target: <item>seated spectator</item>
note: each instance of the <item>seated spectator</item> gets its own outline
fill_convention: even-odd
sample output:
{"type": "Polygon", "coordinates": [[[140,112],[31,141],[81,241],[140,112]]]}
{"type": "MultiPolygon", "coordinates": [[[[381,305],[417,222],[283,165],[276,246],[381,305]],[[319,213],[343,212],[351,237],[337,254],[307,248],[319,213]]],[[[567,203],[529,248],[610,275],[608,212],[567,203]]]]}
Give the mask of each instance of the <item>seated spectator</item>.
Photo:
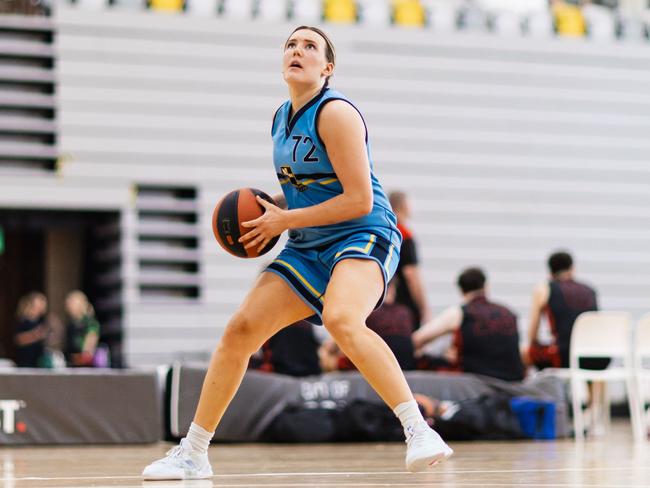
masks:
{"type": "Polygon", "coordinates": [[[47,299],[41,292],[32,292],[20,299],[17,309],[17,325],[14,339],[16,346],[16,365],[19,367],[47,367],[47,358],[45,352],[45,341],[48,333],[48,329],[45,318],[47,310],[47,299]]]}
{"type": "Polygon", "coordinates": [[[94,310],[85,294],[80,291],[73,291],[68,294],[66,298],[65,304],[68,320],[66,327],[65,355],[68,366],[77,367],[92,367],[96,365],[95,359],[99,340],[100,326],[98,321],[96,320],[94,310]]]}
{"type": "MultiPolygon", "coordinates": [[[[575,273],[572,256],[566,252],[556,252],[549,257],[548,264],[551,275],[550,281],[541,284],[536,287],[533,294],[530,317],[528,349],[523,354],[524,363],[543,369],[547,367],[569,367],[571,332],[576,319],[581,313],[598,310],[596,291],[589,286],[575,281],[574,277],[575,273]],[[541,344],[537,341],[541,318],[543,314],[547,315],[553,339],[550,344],[541,344]]],[[[600,382],[588,382],[588,397],[590,433],[597,435],[601,433],[601,427],[595,420],[600,417],[599,403],[591,401],[604,394],[604,384],[600,382]]],[[[601,357],[580,358],[579,367],[584,369],[603,370],[609,365],[611,358],[601,357]]]]}
{"type": "Polygon", "coordinates": [[[445,372],[462,372],[457,362],[457,350],[453,343],[455,337],[443,335],[426,344],[426,348],[422,348],[415,351],[416,361],[416,369],[419,370],[445,372]]]}
{"type": "Polygon", "coordinates": [[[281,330],[273,336],[262,346],[261,357],[252,357],[249,365],[250,369],[258,369],[264,371],[299,377],[321,374],[318,352],[319,343],[314,333],[312,324],[306,321],[299,321],[281,330]]]}
{"type": "MultiPolygon", "coordinates": [[[[528,335],[528,347],[524,354],[524,362],[540,369],[548,367],[569,367],[570,338],[574,322],[581,313],[598,310],[596,294],[595,290],[588,285],[575,281],[574,276],[575,272],[571,255],[565,252],[556,252],[549,257],[548,264],[551,276],[549,281],[538,285],[533,292],[528,335]],[[547,315],[553,337],[553,342],[549,344],[539,344],[538,335],[542,315],[547,315]]],[[[610,358],[582,358],[579,366],[588,369],[605,369],[610,362],[610,358]]]]}
{"type": "Polygon", "coordinates": [[[413,342],[417,351],[429,342],[445,334],[454,334],[454,346],[456,350],[456,364],[461,371],[489,376],[508,381],[518,381],[523,379],[524,371],[519,352],[519,338],[516,316],[507,308],[489,301],[486,296],[486,276],[479,268],[469,268],[461,273],[457,282],[463,296],[463,305],[448,308],[413,334],[413,342]]]}
{"type": "MultiPolygon", "coordinates": [[[[385,300],[381,307],[370,314],[366,321],[367,327],[379,335],[391,349],[403,370],[413,370],[416,366],[413,346],[411,337],[416,325],[414,317],[410,310],[407,306],[396,302],[396,279],[388,283],[385,300]]],[[[322,369],[326,371],[339,370],[352,370],[356,369],[350,360],[341,352],[333,341],[326,340],[319,351],[322,369]]]]}

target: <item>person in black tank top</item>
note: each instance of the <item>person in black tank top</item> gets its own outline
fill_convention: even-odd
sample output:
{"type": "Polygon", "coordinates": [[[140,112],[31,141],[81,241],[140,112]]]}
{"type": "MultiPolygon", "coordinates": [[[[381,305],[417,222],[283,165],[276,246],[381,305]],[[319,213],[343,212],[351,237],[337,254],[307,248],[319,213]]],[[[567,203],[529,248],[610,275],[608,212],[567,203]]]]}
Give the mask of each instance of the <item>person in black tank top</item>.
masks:
{"type": "Polygon", "coordinates": [[[519,347],[519,337],[516,316],[507,308],[489,301],[485,294],[486,275],[479,268],[469,268],[461,273],[458,279],[458,285],[463,295],[463,305],[449,308],[413,334],[414,345],[418,350],[434,339],[448,333],[453,333],[457,365],[461,371],[494,377],[508,381],[521,381],[524,376],[524,368],[521,359],[519,347]]]}
{"type": "MultiPolygon", "coordinates": [[[[529,337],[527,354],[523,357],[525,362],[540,369],[548,367],[569,367],[570,342],[573,325],[578,316],[585,312],[598,310],[596,294],[595,290],[589,286],[578,282],[574,280],[574,269],[572,256],[565,252],[558,252],[551,255],[548,261],[551,277],[550,281],[540,285],[535,289],[530,317],[529,337]],[[542,344],[537,340],[542,315],[547,316],[553,339],[552,344],[542,344]]],[[[605,369],[610,362],[610,358],[582,358],[579,367],[587,369],[605,369]]]]}

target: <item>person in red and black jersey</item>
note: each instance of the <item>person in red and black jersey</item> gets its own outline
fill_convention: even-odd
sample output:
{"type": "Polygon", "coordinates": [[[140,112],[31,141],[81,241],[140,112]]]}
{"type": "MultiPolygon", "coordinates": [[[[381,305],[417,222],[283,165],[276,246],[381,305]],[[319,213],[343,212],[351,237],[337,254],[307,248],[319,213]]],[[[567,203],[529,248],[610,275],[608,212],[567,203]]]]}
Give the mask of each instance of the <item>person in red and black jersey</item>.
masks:
{"type": "MultiPolygon", "coordinates": [[[[366,321],[367,327],[377,333],[386,343],[394,354],[402,370],[412,370],[417,368],[411,336],[415,329],[416,322],[410,309],[404,305],[395,301],[397,284],[395,278],[388,283],[385,300],[381,307],[370,314],[366,321]]],[[[324,342],[319,352],[322,368],[327,371],[356,369],[352,363],[338,348],[333,341],[329,340],[324,342]]]]}
{"type": "Polygon", "coordinates": [[[524,376],[524,370],[519,351],[519,337],[516,315],[504,306],[489,301],[486,296],[486,276],[480,268],[468,268],[461,273],[457,282],[463,297],[463,305],[448,308],[413,334],[413,342],[416,350],[420,350],[427,343],[445,334],[454,333],[455,362],[458,369],[464,372],[485,375],[508,381],[521,381],[524,376]]]}
{"type": "MultiPolygon", "coordinates": [[[[598,310],[596,291],[588,285],[575,281],[573,261],[571,255],[566,252],[556,252],[549,257],[548,264],[551,275],[550,281],[541,284],[536,287],[533,294],[528,337],[528,348],[524,355],[524,361],[541,369],[548,367],[569,367],[570,338],[574,322],[581,313],[598,310]],[[541,319],[543,315],[547,316],[554,340],[552,344],[544,345],[538,342],[538,335],[541,319]]],[[[605,369],[610,362],[610,358],[585,358],[580,360],[580,367],[588,369],[605,369]]]]}
{"type": "Polygon", "coordinates": [[[413,314],[416,322],[416,328],[431,319],[430,311],[427,301],[424,286],[419,267],[416,242],[408,223],[411,216],[411,209],[407,195],[400,191],[394,191],[389,194],[389,200],[397,219],[397,226],[401,233],[403,238],[400,250],[400,260],[396,271],[397,285],[396,302],[407,306],[413,314]]]}
{"type": "Polygon", "coordinates": [[[301,377],[321,374],[318,353],[319,342],[315,336],[312,324],[304,320],[295,323],[281,330],[264,343],[261,349],[261,357],[252,357],[248,368],[287,375],[301,377]]]}

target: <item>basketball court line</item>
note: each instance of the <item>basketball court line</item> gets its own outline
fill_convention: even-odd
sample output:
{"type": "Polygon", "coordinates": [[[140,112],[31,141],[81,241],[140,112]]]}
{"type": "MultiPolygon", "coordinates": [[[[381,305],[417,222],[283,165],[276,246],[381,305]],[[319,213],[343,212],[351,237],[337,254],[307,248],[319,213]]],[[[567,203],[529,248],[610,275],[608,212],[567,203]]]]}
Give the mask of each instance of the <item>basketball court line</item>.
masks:
{"type": "MultiPolygon", "coordinates": [[[[213,484],[213,488],[225,488],[229,487],[246,488],[259,488],[270,487],[277,488],[286,487],[299,488],[304,487],[308,488],[313,487],[368,487],[418,486],[449,486],[450,482],[454,487],[459,486],[521,487],[525,486],[529,488],[539,487],[548,488],[647,488],[647,485],[643,484],[632,485],[614,484],[556,483],[529,483],[525,482],[517,483],[506,483],[502,482],[494,483],[490,483],[478,482],[470,483],[445,480],[412,482],[392,482],[358,483],[344,480],[339,483],[292,483],[270,484],[247,484],[225,485],[213,484]]],[[[142,487],[147,488],[148,484],[143,483],[142,487]]],[[[168,484],[169,488],[173,488],[173,484],[168,484]]]]}
{"type": "MultiPolygon", "coordinates": [[[[534,473],[583,472],[594,472],[637,471],[650,471],[650,467],[631,467],[604,467],[582,468],[517,469],[513,470],[508,469],[488,470],[433,470],[423,473],[414,474],[407,471],[390,471],[336,472],[288,472],[225,474],[215,474],[209,479],[230,478],[280,477],[309,476],[356,476],[379,475],[401,475],[416,476],[436,474],[444,475],[459,474],[490,474],[521,473],[534,473]]],[[[25,477],[0,477],[4,481],[53,481],[76,480],[95,480],[142,479],[142,476],[115,476],[38,477],[31,476],[25,477]]],[[[573,486],[573,484],[552,484],[551,486],[573,486]]]]}
{"type": "MultiPolygon", "coordinates": [[[[395,482],[380,481],[374,482],[352,482],[348,480],[343,480],[336,482],[317,483],[311,482],[289,483],[229,484],[214,483],[209,480],[162,481],[142,481],[141,484],[123,486],[138,486],[144,488],[184,487],[189,488],[278,488],[286,487],[297,488],[324,487],[381,487],[404,486],[449,486],[450,480],[436,480],[403,481],[395,482]]],[[[618,483],[612,484],[576,482],[567,483],[507,482],[464,482],[452,481],[453,486],[459,486],[474,487],[478,486],[495,487],[520,487],[525,486],[529,488],[624,488],[645,488],[647,484],[622,484],[618,483]]],[[[96,488],[102,488],[102,485],[92,484],[96,488]]],[[[106,485],[105,488],[113,487],[117,485],[106,485]]]]}

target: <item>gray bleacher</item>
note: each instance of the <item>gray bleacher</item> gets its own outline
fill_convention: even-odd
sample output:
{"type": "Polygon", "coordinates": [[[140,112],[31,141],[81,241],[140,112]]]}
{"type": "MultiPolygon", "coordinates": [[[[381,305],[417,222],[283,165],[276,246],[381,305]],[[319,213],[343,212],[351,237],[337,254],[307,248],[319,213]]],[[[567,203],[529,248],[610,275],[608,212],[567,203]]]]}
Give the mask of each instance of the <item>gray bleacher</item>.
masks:
{"type": "MultiPolygon", "coordinates": [[[[648,45],[593,43],[552,39],[543,40],[385,28],[364,29],[327,26],[337,47],[339,63],[334,84],[356,101],[368,122],[377,173],[387,189],[404,189],[413,197],[417,232],[429,297],[435,312],[458,300],[452,284],[459,269],[478,263],[489,271],[494,297],[516,308],[524,328],[532,285],[545,277],[544,260],[550,250],[563,246],[574,251],[581,276],[598,287],[603,308],[628,310],[638,317],[649,308],[650,280],[650,141],[650,59],[648,45]]],[[[126,341],[126,358],[131,365],[165,362],[178,358],[206,359],[228,318],[266,259],[239,261],[218,249],[209,224],[213,205],[226,192],[241,186],[257,186],[272,194],[280,191],[271,164],[270,119],[287,94],[280,73],[281,46],[292,25],[206,18],[117,9],[98,12],[61,6],[56,13],[57,91],[61,161],[55,174],[3,174],[0,180],[0,206],[114,209],[122,215],[117,230],[123,240],[115,250],[124,258],[112,279],[119,281],[126,341]]]]}
{"type": "Polygon", "coordinates": [[[4,168],[17,166],[24,170],[51,169],[58,154],[55,141],[56,127],[55,108],[55,99],[53,95],[53,87],[56,81],[52,63],[55,53],[50,41],[54,27],[52,20],[46,17],[1,15],[0,20],[0,114],[0,162],[4,168]]]}

